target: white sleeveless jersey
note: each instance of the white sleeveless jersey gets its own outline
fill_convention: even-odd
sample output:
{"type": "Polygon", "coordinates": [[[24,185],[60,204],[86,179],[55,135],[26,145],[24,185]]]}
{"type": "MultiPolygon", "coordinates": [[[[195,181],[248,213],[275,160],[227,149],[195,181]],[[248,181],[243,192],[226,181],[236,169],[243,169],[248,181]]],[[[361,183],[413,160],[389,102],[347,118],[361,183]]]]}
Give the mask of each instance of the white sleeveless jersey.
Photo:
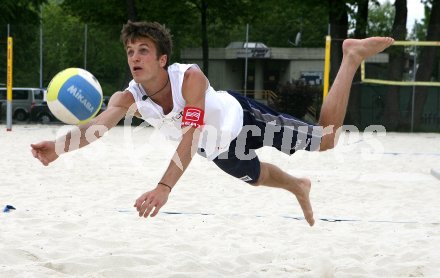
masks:
{"type": "MultiPolygon", "coordinates": [[[[201,136],[198,144],[199,148],[203,148],[208,159],[212,160],[220,154],[228,149],[231,141],[236,138],[242,129],[243,121],[243,110],[239,102],[232,96],[226,92],[222,91],[215,91],[209,84],[205,94],[205,105],[204,124],[201,136]]],[[[181,121],[185,104],[182,94],[182,85],[185,71],[193,66],[198,67],[196,64],[180,64],[176,63],[168,66],[168,72],[170,80],[173,102],[173,108],[171,112],[165,115],[162,108],[149,98],[143,102],[142,97],[146,94],[141,84],[137,83],[133,79],[126,90],[131,92],[136,102],[138,110],[144,120],[156,128],[170,140],[180,141],[182,137],[181,121]]]]}

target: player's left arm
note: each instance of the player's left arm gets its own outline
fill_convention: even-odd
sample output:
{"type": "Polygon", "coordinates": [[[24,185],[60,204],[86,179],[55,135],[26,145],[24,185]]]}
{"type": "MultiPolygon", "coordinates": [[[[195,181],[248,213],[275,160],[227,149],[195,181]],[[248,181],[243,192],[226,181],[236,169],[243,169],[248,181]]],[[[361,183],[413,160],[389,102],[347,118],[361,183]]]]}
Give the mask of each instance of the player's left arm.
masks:
{"type": "Polygon", "coordinates": [[[161,181],[171,186],[175,185],[183,173],[187,168],[197,150],[200,132],[203,125],[205,104],[205,94],[208,84],[207,79],[201,70],[192,66],[185,73],[182,89],[183,98],[186,102],[182,117],[182,139],[178,146],[166,172],[165,173],[161,181]]]}
{"type": "Polygon", "coordinates": [[[189,165],[197,150],[200,132],[203,125],[203,121],[205,105],[205,92],[208,86],[208,82],[206,77],[200,69],[191,66],[185,73],[182,88],[183,97],[186,103],[182,118],[182,139],[178,146],[174,155],[165,173],[157,186],[154,190],[145,193],[137,199],[135,204],[140,216],[148,217],[153,210],[152,218],[158,213],[160,209],[166,202],[171,189],[175,185],[189,165]]]}

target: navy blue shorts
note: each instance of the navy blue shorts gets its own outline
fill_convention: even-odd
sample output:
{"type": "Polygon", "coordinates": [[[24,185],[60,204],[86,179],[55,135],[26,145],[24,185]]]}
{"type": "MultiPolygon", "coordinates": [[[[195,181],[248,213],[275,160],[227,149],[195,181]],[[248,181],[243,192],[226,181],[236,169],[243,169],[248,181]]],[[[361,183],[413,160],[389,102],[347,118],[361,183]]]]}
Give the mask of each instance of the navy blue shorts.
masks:
{"type": "Polygon", "coordinates": [[[322,128],[297,119],[293,116],[277,112],[261,103],[233,92],[228,92],[239,101],[243,109],[243,127],[238,137],[232,141],[228,150],[216,157],[213,161],[218,167],[227,173],[239,179],[249,183],[256,183],[260,175],[260,162],[256,154],[255,150],[265,146],[271,146],[287,154],[291,155],[297,150],[305,150],[312,151],[319,150],[322,134],[322,128]]]}

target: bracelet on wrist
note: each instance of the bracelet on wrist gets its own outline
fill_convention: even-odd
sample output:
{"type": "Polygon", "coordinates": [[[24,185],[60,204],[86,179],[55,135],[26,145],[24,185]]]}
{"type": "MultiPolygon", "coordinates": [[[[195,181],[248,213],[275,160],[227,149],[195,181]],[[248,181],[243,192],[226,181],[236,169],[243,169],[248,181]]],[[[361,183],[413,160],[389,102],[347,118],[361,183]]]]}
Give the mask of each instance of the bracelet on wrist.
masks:
{"type": "Polygon", "coordinates": [[[162,185],[169,188],[170,192],[171,192],[171,191],[173,187],[172,187],[169,185],[162,182],[158,182],[159,185],[162,185]]]}

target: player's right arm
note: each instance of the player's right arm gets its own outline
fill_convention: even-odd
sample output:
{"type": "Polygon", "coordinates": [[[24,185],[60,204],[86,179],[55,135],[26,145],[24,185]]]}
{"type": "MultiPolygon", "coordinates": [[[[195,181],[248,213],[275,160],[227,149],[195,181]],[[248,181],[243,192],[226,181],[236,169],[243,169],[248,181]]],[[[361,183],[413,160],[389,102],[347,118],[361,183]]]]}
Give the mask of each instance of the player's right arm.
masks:
{"type": "Polygon", "coordinates": [[[117,92],[111,97],[106,110],[87,123],[74,128],[66,134],[52,141],[43,141],[36,144],[31,144],[32,152],[33,156],[39,160],[42,164],[46,166],[50,163],[58,158],[61,154],[81,148],[89,144],[103,136],[105,132],[115,126],[128,113],[126,112],[137,114],[136,106],[132,94],[128,91],[121,92],[117,92]]]}

